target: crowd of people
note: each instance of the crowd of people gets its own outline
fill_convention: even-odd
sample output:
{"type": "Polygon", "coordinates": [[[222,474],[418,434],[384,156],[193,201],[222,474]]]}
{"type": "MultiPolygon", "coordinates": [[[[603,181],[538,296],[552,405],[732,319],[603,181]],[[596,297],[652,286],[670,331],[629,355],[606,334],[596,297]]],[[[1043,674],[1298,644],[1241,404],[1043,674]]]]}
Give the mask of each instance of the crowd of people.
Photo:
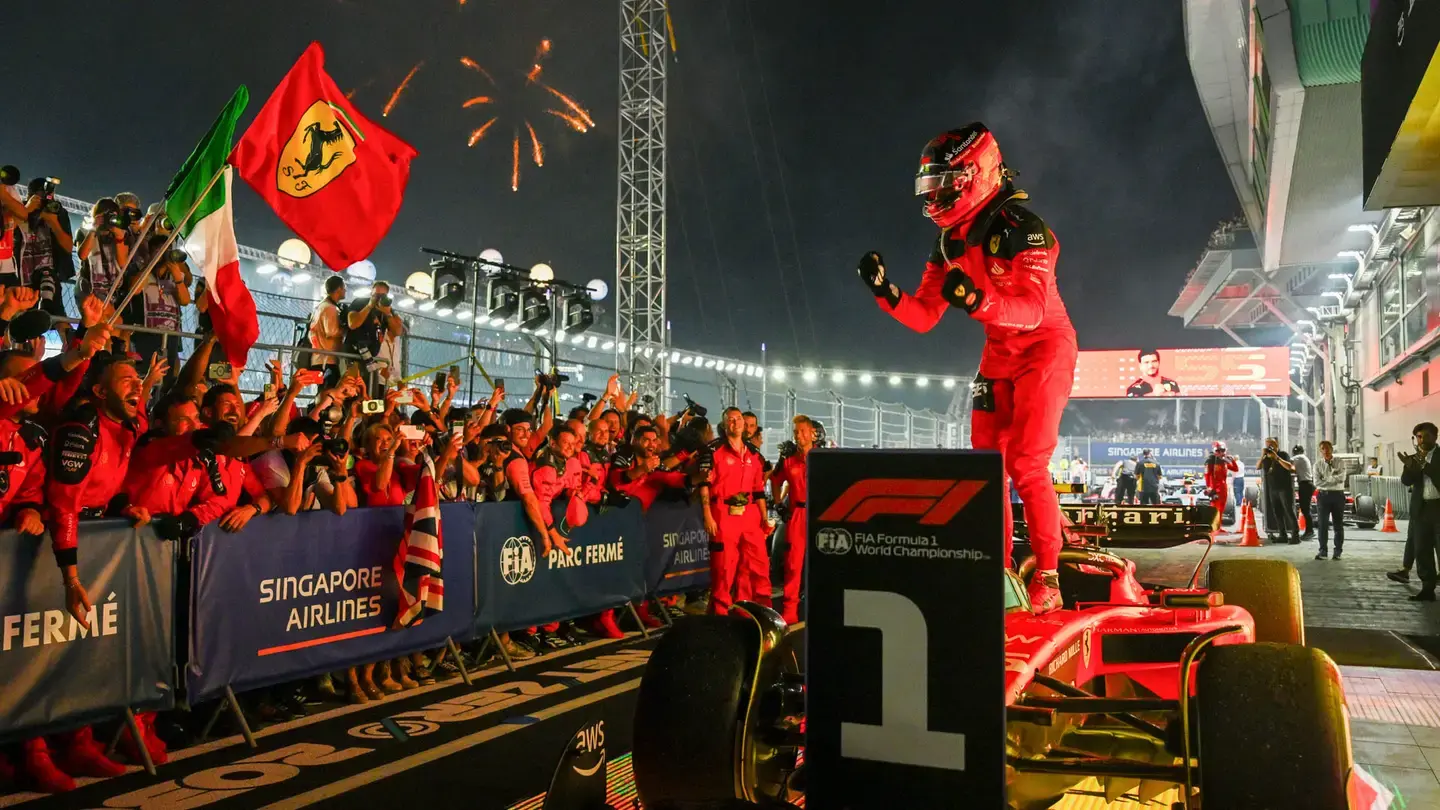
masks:
{"type": "MultiPolygon", "coordinates": [[[[561,373],[538,374],[522,401],[509,401],[503,380],[471,408],[457,406],[457,370],[414,387],[397,384],[392,342],[403,330],[383,281],[375,283],[368,298],[347,302],[344,278],[330,276],[289,367],[272,359],[262,395],[246,399],[236,385],[243,363],[229,363],[204,322],[207,294],[180,250],[154,258],[171,226],[157,206],[144,213],[133,194],[97,201],[87,226],[72,236],[68,214],[54,201],[55,182],[41,178],[22,197],[0,183],[0,337],[0,522],[38,540],[48,533],[71,617],[93,627],[96,595],[80,573],[82,521],[120,516],[171,541],[190,537],[207,524],[238,533],[259,516],[404,505],[430,480],[440,501],[520,502],[542,554],[570,554],[570,537],[593,510],[668,499],[699,502],[711,541],[713,592],[685,594],[664,607],[669,611],[725,612],[734,600],[771,601],[769,552],[778,517],[798,509],[784,553],[783,613],[797,620],[803,540],[804,457],[825,438],[822,425],[800,415],[775,467],[759,450],[765,439],[756,414],[729,407],[715,424],[704,407],[690,402],[679,414],[648,413],[614,376],[603,393],[562,414],[557,392],[568,380],[561,373]],[[197,306],[204,336],[182,362],[179,340],[162,335],[179,329],[181,307],[197,306]],[[73,281],[79,318],[67,317],[60,286],[73,281]],[[46,338],[57,334],[63,350],[47,358],[46,338]],[[115,308],[138,283],[139,289],[118,315],[115,308]]],[[[169,746],[189,742],[188,714],[140,716],[138,740],[126,733],[112,760],[89,727],[12,746],[0,758],[0,776],[24,788],[55,792],[72,788],[76,777],[116,776],[125,762],[166,761],[169,746]]],[[[249,715],[261,721],[294,718],[319,699],[366,703],[483,664],[478,644],[456,660],[418,653],[244,696],[249,715]]],[[[622,636],[624,620],[610,612],[502,635],[499,653],[517,661],[594,638],[622,636]]],[[[660,619],[642,607],[638,621],[658,627],[660,619]]]]}

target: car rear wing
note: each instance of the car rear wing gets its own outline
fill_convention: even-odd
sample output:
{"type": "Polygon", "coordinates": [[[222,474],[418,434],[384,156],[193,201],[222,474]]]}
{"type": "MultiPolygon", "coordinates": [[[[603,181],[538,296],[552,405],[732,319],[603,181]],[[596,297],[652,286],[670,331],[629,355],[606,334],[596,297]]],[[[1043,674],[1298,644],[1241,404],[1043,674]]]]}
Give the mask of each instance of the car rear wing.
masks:
{"type": "MultiPolygon", "coordinates": [[[[1214,506],[1208,504],[1141,506],[1061,503],[1061,510],[1066,522],[1066,532],[1073,536],[1073,542],[1088,542],[1111,548],[1169,548],[1193,542],[1210,540],[1217,529],[1219,515],[1214,506]]],[[[1015,534],[1028,539],[1028,532],[1019,514],[1015,522],[1015,534]]]]}

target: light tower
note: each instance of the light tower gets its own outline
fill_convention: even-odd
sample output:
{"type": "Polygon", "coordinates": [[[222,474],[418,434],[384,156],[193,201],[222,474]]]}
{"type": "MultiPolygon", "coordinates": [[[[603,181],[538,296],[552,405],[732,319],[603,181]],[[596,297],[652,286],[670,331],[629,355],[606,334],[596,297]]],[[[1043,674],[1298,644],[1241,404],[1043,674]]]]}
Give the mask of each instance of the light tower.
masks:
{"type": "Polygon", "coordinates": [[[666,70],[669,53],[667,3],[663,0],[621,0],[620,90],[619,97],[616,299],[616,369],[630,371],[632,388],[655,397],[658,411],[667,411],[669,353],[666,319],[666,70]]]}

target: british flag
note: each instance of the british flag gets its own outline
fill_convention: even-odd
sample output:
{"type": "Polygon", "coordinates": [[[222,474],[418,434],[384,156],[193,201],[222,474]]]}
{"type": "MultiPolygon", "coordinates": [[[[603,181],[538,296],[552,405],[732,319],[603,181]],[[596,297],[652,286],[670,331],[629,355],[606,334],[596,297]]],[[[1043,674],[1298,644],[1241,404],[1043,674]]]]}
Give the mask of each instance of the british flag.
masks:
{"type": "Polygon", "coordinates": [[[399,586],[399,611],[394,624],[395,629],[420,624],[426,615],[443,610],[444,590],[442,576],[443,545],[438,493],[433,460],[426,454],[415,493],[406,508],[404,533],[392,564],[399,586]]]}

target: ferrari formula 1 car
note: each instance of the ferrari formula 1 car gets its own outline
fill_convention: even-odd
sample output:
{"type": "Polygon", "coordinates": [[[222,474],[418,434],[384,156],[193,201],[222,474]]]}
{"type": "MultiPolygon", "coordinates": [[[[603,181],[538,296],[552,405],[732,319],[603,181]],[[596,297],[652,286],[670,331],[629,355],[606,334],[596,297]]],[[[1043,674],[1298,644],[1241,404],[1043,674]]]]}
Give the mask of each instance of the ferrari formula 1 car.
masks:
{"type": "MultiPolygon", "coordinates": [[[[1145,585],[1137,580],[1133,563],[1088,540],[1103,533],[1111,549],[1125,539],[1110,526],[1146,526],[1157,507],[1103,507],[1111,514],[1076,527],[1079,540],[1061,552],[1063,609],[1038,617],[1027,601],[1025,581],[1033,572],[1033,557],[1004,575],[1005,660],[985,665],[1005,668],[1005,777],[1008,806],[1020,810],[1049,808],[1082,783],[1096,778],[1108,801],[1127,795],[1147,803],[1161,796],[1189,810],[1266,810],[1274,808],[1345,809],[1353,761],[1338,667],[1321,651],[1305,647],[1299,575],[1286,561],[1225,559],[1208,565],[1207,587],[1198,587],[1199,565],[1185,588],[1145,585]]],[[[676,624],[655,649],[640,687],[635,724],[634,773],[643,806],[663,810],[733,807],[785,807],[805,794],[805,679],[799,670],[797,638],[770,609],[744,602],[729,616],[691,617],[676,624]]],[[[1191,541],[1193,528],[1214,517],[1213,507],[1183,507],[1194,524],[1168,532],[1174,544],[1191,541]]],[[[894,806],[952,806],[941,797],[896,795],[894,806]]],[[[1163,531],[1132,535],[1136,545],[1155,547],[1163,531]]]]}

